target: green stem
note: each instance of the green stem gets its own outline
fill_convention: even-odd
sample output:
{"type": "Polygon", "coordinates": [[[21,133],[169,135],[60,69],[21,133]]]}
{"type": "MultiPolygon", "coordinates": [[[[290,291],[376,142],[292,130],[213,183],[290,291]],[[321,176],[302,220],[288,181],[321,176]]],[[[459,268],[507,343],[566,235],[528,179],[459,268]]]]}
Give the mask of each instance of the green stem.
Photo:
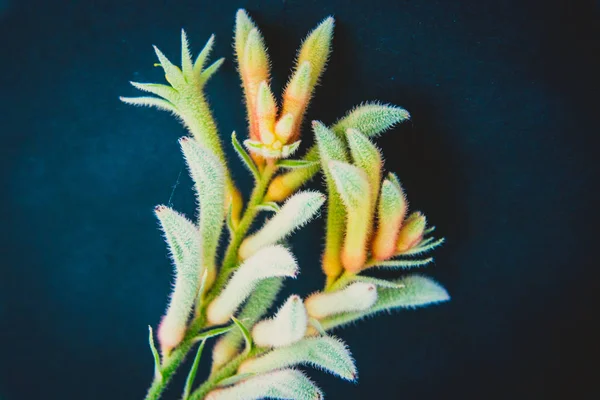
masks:
{"type": "MultiPolygon", "coordinates": [[[[259,180],[252,193],[247,207],[240,222],[235,231],[226,250],[220,272],[212,288],[203,304],[208,305],[220,292],[228,280],[229,276],[237,265],[239,247],[258,212],[258,207],[263,201],[266,190],[277,169],[276,163],[268,163],[262,172],[259,180]]],[[[195,338],[201,330],[207,327],[203,311],[198,316],[192,321],[184,339],[173,352],[163,359],[159,376],[155,376],[144,400],[158,400],[173,375],[195,343],[195,338]]],[[[222,370],[229,366],[234,360],[216,372],[223,375],[222,370]]],[[[192,395],[192,398],[202,398],[192,395]]],[[[235,372],[237,365],[233,371],[235,372]]]]}

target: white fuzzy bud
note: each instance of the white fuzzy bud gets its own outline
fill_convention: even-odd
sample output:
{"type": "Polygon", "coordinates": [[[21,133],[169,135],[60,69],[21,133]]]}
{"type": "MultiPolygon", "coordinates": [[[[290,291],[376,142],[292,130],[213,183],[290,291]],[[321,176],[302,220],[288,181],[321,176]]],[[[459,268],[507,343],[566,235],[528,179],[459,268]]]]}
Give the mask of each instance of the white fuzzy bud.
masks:
{"type": "Polygon", "coordinates": [[[377,300],[377,293],[376,286],[370,283],[356,282],[341,290],[331,293],[316,293],[312,295],[304,302],[309,315],[318,319],[345,312],[362,311],[369,309],[377,300]]]}
{"type": "Polygon", "coordinates": [[[301,298],[296,295],[291,295],[273,318],[264,320],[255,325],[252,332],[253,339],[256,345],[263,347],[277,347],[286,346],[298,341],[303,338],[306,332],[308,324],[308,320],[307,313],[301,298]]]}

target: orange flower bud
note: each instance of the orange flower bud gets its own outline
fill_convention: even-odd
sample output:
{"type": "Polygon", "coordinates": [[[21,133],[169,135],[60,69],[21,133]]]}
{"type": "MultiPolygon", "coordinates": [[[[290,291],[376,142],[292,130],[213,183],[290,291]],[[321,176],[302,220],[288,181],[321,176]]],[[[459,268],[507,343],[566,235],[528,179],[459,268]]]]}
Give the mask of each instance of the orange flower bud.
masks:
{"type": "Polygon", "coordinates": [[[426,224],[426,217],[420,212],[414,212],[406,219],[399,233],[396,250],[398,252],[403,252],[410,249],[419,243],[422,239],[426,224]]]}

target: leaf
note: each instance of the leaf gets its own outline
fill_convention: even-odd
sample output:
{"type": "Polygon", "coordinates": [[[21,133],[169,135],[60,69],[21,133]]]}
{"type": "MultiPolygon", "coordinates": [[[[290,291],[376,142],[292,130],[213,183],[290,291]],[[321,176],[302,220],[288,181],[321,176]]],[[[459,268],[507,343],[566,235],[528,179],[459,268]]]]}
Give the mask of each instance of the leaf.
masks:
{"type": "Polygon", "coordinates": [[[179,116],[180,114],[176,107],[168,101],[161,99],[153,97],[137,97],[133,98],[125,97],[118,97],[121,101],[127,104],[138,106],[154,107],[162,110],[170,112],[175,115],[179,116]]]}
{"type": "Polygon", "coordinates": [[[291,295],[273,318],[264,320],[255,325],[252,331],[252,336],[257,346],[262,347],[280,347],[289,345],[303,338],[307,331],[308,321],[307,313],[301,298],[296,295],[291,295]]]}
{"type": "Polygon", "coordinates": [[[168,58],[155,46],[153,46],[156,54],[160,62],[160,64],[165,73],[165,77],[170,84],[176,89],[182,89],[187,84],[181,70],[176,66],[170,62],[168,58]]]}
{"type": "Polygon", "coordinates": [[[201,333],[194,337],[193,341],[196,342],[202,340],[206,340],[210,338],[222,335],[230,331],[234,328],[234,325],[230,325],[230,326],[215,328],[201,333]]]}
{"type": "Polygon", "coordinates": [[[322,369],[344,379],[352,381],[356,379],[357,371],[350,353],[345,344],[339,339],[329,336],[321,336],[304,339],[289,346],[277,348],[263,355],[256,358],[246,360],[239,366],[238,373],[254,373],[259,374],[296,365],[307,365],[322,369]]]}
{"type": "Polygon", "coordinates": [[[195,139],[184,137],[179,141],[191,176],[194,182],[199,202],[199,229],[202,237],[203,267],[209,271],[208,281],[209,287],[212,282],[216,273],[215,261],[219,239],[225,218],[225,180],[226,172],[221,162],[212,151],[202,146],[195,139]]]}
{"type": "Polygon", "coordinates": [[[393,281],[392,281],[359,275],[356,275],[353,279],[353,281],[358,282],[366,283],[368,284],[372,284],[378,287],[389,288],[396,288],[396,289],[404,287],[404,286],[393,281]]]}
{"type": "Polygon", "coordinates": [[[338,314],[351,311],[363,311],[369,309],[377,300],[377,292],[376,287],[373,283],[355,282],[340,290],[332,292],[318,292],[310,296],[306,299],[305,304],[309,316],[319,319],[332,315],[338,314]]]}
{"type": "Polygon", "coordinates": [[[207,310],[207,317],[209,322],[216,324],[226,323],[234,314],[237,309],[250,294],[259,282],[270,277],[295,277],[298,271],[297,263],[291,253],[285,247],[278,245],[265,247],[242,263],[233,274],[225,287],[218,296],[209,306],[207,310]]]}
{"type": "Polygon", "coordinates": [[[302,372],[292,369],[285,369],[265,374],[251,377],[232,386],[218,389],[212,391],[206,396],[206,400],[258,400],[266,398],[279,399],[302,400],[319,400],[323,398],[323,394],[302,372]]]}
{"type": "Polygon", "coordinates": [[[391,268],[398,268],[407,269],[411,268],[424,266],[432,262],[434,258],[429,258],[421,260],[399,260],[379,261],[375,261],[368,267],[391,268]]]}
{"type": "Polygon", "coordinates": [[[356,129],[368,137],[376,136],[389,129],[395,125],[410,118],[410,114],[405,109],[396,106],[374,102],[367,102],[356,107],[349,112],[333,126],[333,130],[337,135],[342,135],[350,128],[356,129]]]}
{"type": "Polygon", "coordinates": [[[309,318],[309,324],[314,327],[319,334],[324,336],[328,334],[326,332],[318,320],[314,318],[309,318]]]}
{"type": "Polygon", "coordinates": [[[261,210],[270,211],[276,213],[280,211],[281,209],[277,203],[273,202],[265,202],[261,204],[256,207],[261,210]]]}
{"type": "Polygon", "coordinates": [[[282,168],[289,169],[295,169],[310,168],[315,166],[319,164],[318,163],[314,161],[300,160],[291,160],[288,159],[284,160],[280,160],[277,164],[277,166],[282,168]]]}
{"type": "Polygon", "coordinates": [[[216,73],[224,62],[226,58],[220,58],[214,62],[209,66],[200,74],[199,81],[200,85],[202,85],[206,84],[211,77],[216,73]]]}
{"type": "Polygon", "coordinates": [[[252,336],[249,331],[243,323],[234,317],[232,316],[231,318],[242,334],[245,340],[245,354],[247,354],[252,350],[253,346],[252,336]]]}
{"type": "Polygon", "coordinates": [[[193,72],[194,72],[194,76],[198,77],[200,76],[208,58],[213,47],[215,38],[214,34],[210,36],[210,37],[201,51],[197,57],[194,63],[193,72]]]}
{"type": "Polygon", "coordinates": [[[252,175],[256,181],[258,180],[260,175],[258,169],[248,153],[245,150],[238,140],[235,132],[232,132],[232,143],[235,150],[238,155],[243,162],[246,167],[252,174],[252,175]]]}
{"type": "Polygon", "coordinates": [[[193,66],[187,36],[183,28],[181,31],[181,59],[182,71],[183,75],[187,78],[192,76],[193,66]]]}
{"type": "Polygon", "coordinates": [[[404,256],[409,255],[416,255],[425,253],[441,245],[445,242],[445,238],[441,238],[436,241],[432,243],[418,246],[401,253],[399,254],[404,256]]]}
{"type": "Polygon", "coordinates": [[[387,311],[398,308],[413,308],[420,307],[447,301],[450,299],[448,292],[436,282],[430,278],[418,275],[410,275],[395,281],[399,285],[405,286],[399,289],[389,288],[378,288],[378,297],[376,303],[366,311],[360,312],[349,312],[331,316],[320,320],[323,327],[327,330],[373,315],[383,311],[387,311]]]}
{"type": "Polygon", "coordinates": [[[148,83],[144,83],[130,82],[131,85],[138,89],[149,93],[154,94],[166,100],[172,104],[176,104],[178,100],[179,94],[175,89],[170,86],[161,84],[148,83]]]}
{"type": "Polygon", "coordinates": [[[191,368],[186,380],[186,381],[182,397],[182,400],[188,400],[193,384],[197,371],[201,357],[206,341],[206,339],[203,339],[199,346],[191,368]]]}
{"type": "Polygon", "coordinates": [[[195,301],[198,296],[202,239],[195,225],[182,215],[163,205],[155,207],[155,213],[163,229],[176,270],[175,283],[167,311],[160,324],[157,334],[163,354],[167,354],[173,348],[183,339],[186,329],[188,319],[195,301]]]}
{"type": "Polygon", "coordinates": [[[155,378],[160,378],[162,381],[161,363],[159,354],[156,348],[154,340],[152,327],[150,325],[148,326],[149,332],[149,345],[153,356],[154,362],[154,370],[155,378]]]}
{"type": "Polygon", "coordinates": [[[239,255],[241,259],[246,259],[259,250],[264,247],[275,243],[283,239],[310,221],[317,213],[322,205],[325,201],[325,196],[318,192],[314,191],[304,191],[296,194],[287,200],[280,210],[272,218],[267,221],[259,231],[245,239],[241,245],[239,251],[239,255]]]}

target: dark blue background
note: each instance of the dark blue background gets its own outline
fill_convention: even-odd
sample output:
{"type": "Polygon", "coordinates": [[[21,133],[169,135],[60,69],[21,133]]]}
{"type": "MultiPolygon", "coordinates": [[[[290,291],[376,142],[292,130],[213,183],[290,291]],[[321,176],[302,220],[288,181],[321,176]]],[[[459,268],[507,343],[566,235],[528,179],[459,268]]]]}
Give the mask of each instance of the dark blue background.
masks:
{"type": "MultiPolygon", "coordinates": [[[[334,53],[308,117],[330,123],[360,101],[377,99],[407,107],[414,119],[377,140],[385,152],[388,169],[399,172],[413,206],[424,211],[449,242],[437,253],[436,264],[424,270],[445,285],[453,296],[452,302],[437,307],[382,316],[338,332],[350,344],[361,373],[357,386],[311,371],[330,399],[541,398],[557,393],[571,399],[592,396],[597,367],[587,365],[597,347],[590,323],[596,318],[597,262],[590,257],[597,235],[598,178],[592,139],[598,134],[599,6],[594,1],[278,1],[4,1],[0,1],[0,102],[2,217],[0,300],[0,399],[141,399],[152,376],[152,360],[146,341],[148,324],[156,325],[166,305],[172,271],[151,209],[155,204],[171,202],[175,208],[192,215],[195,201],[176,140],[186,132],[167,113],[121,105],[117,96],[137,94],[127,81],[162,81],[150,44],[156,44],[175,61],[179,56],[179,29],[185,26],[196,53],[211,33],[217,34],[216,57],[227,56],[227,62],[207,88],[222,135],[244,130],[244,108],[230,48],[235,9],[246,6],[264,32],[273,59],[275,87],[280,88],[292,64],[297,45],[306,32],[329,13],[336,16],[334,53]]],[[[288,283],[288,290],[306,294],[322,285],[318,263],[322,226],[319,221],[302,230],[292,241],[303,269],[300,281],[288,283]]],[[[234,161],[235,176],[244,190],[250,189],[249,175],[234,161]]],[[[177,398],[183,383],[176,379],[169,398],[177,398]]]]}

